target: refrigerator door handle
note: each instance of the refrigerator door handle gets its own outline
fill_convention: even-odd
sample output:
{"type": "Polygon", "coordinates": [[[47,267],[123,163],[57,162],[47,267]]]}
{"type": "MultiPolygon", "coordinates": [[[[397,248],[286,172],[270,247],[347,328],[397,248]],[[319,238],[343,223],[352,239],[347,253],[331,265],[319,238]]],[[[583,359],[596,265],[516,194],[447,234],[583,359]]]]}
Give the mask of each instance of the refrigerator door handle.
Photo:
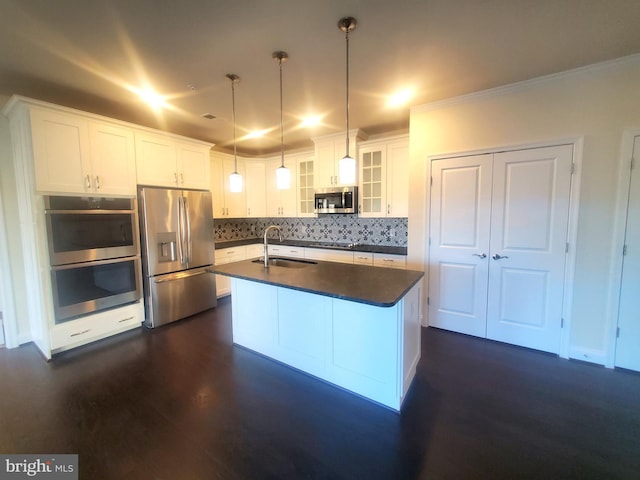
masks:
{"type": "Polygon", "coordinates": [[[154,283],[159,284],[174,281],[205,274],[210,273],[206,270],[201,270],[196,272],[180,273],[176,274],[169,277],[154,279],[154,283]]]}
{"type": "Polygon", "coordinates": [[[192,247],[191,228],[189,208],[188,201],[187,197],[183,197],[183,209],[185,217],[186,229],[185,227],[186,235],[186,263],[190,263],[192,259],[192,247]]]}
{"type": "Polygon", "coordinates": [[[181,251],[180,256],[180,260],[181,264],[185,265],[188,263],[188,259],[189,251],[188,253],[187,232],[186,220],[185,203],[185,198],[181,196],[178,197],[179,215],[178,219],[179,235],[179,240],[181,251]]]}

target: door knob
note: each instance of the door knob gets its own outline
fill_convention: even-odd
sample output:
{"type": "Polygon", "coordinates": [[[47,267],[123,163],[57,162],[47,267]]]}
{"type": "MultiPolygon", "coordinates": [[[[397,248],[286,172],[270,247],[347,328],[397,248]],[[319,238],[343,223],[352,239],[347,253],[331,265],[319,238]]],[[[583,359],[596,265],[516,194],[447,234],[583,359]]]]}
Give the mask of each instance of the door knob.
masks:
{"type": "Polygon", "coordinates": [[[480,258],[481,259],[483,259],[487,257],[488,256],[484,253],[480,254],[473,254],[471,255],[476,256],[480,258]]]}
{"type": "Polygon", "coordinates": [[[491,257],[495,260],[505,259],[510,258],[507,256],[502,256],[498,254],[495,254],[491,257]]]}

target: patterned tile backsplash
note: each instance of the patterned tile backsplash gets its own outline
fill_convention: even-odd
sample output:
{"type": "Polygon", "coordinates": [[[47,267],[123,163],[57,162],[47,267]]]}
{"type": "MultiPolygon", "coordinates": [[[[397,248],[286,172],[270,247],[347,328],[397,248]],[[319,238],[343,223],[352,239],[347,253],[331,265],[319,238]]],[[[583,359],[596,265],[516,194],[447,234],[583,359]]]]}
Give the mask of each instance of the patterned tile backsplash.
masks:
{"type": "Polygon", "coordinates": [[[356,243],[373,245],[407,247],[408,234],[408,218],[361,218],[355,215],[326,215],[315,218],[300,218],[290,217],[260,218],[214,219],[214,237],[216,243],[261,237],[266,227],[270,225],[280,225],[284,238],[308,241],[344,243],[356,243]]]}

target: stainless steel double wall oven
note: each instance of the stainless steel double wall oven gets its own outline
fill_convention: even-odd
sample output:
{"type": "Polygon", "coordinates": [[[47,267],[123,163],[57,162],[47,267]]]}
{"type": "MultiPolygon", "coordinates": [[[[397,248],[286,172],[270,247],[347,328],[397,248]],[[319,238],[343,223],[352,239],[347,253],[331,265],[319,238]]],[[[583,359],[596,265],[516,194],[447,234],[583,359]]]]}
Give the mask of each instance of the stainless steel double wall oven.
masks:
{"type": "Polygon", "coordinates": [[[139,235],[136,198],[114,198],[45,196],[45,214],[51,270],[54,310],[56,323],[64,322],[79,316],[139,301],[142,297],[139,235]]]}

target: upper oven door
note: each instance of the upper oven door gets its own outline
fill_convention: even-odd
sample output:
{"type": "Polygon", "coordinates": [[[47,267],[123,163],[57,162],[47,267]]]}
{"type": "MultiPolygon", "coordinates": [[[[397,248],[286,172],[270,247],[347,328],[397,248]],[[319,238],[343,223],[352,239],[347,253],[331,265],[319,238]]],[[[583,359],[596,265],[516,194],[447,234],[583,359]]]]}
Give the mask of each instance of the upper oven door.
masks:
{"type": "Polygon", "coordinates": [[[80,202],[68,204],[53,199],[58,197],[47,197],[45,211],[49,250],[51,265],[61,265],[137,255],[139,250],[137,215],[134,199],[113,199],[118,201],[99,204],[100,208],[92,209],[76,208],[83,206],[80,202]]]}

